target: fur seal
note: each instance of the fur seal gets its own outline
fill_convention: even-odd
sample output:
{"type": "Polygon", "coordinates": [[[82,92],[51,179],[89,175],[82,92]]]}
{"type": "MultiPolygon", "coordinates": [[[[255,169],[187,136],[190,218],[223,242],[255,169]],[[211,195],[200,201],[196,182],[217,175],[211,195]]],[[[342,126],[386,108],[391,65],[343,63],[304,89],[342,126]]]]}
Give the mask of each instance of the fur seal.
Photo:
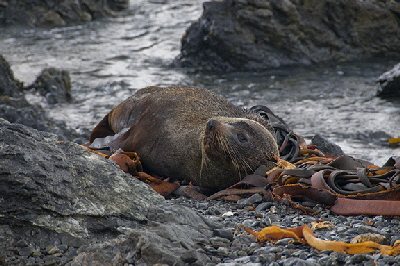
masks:
{"type": "Polygon", "coordinates": [[[273,130],[269,123],[255,112],[237,107],[221,96],[205,89],[185,86],[161,87],[152,86],[141,89],[110,111],[94,129],[91,133],[89,141],[92,149],[103,149],[107,147],[113,150],[120,148],[126,151],[136,151],[140,157],[144,168],[148,173],[166,177],[189,180],[196,185],[212,189],[224,189],[239,181],[245,176],[254,172],[260,165],[264,165],[269,169],[275,166],[274,156],[279,156],[278,146],[273,135],[273,130]]]}

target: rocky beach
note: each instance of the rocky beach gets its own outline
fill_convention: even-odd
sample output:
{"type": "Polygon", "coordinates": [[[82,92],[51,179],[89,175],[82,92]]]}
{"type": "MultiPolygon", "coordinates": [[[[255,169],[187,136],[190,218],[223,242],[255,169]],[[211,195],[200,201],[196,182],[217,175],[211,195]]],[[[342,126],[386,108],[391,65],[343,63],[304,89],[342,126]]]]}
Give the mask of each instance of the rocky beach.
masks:
{"type": "Polygon", "coordinates": [[[257,1],[253,0],[199,1],[104,1],[36,1],[31,6],[22,1],[0,1],[1,42],[0,75],[0,265],[271,265],[398,265],[400,257],[383,255],[378,251],[353,255],[329,250],[319,250],[289,238],[260,245],[253,236],[240,229],[235,233],[239,224],[258,232],[269,225],[290,228],[317,222],[332,222],[332,227],[314,230],[319,239],[351,242],[360,235],[375,234],[380,244],[392,246],[400,239],[399,219],[395,216],[369,215],[338,215],[319,203],[306,202],[316,213],[306,214],[262,193],[257,193],[234,202],[218,200],[203,201],[176,196],[163,198],[146,184],[123,172],[111,161],[88,151],[80,145],[87,142],[89,132],[111,108],[141,87],[152,85],[191,85],[209,88],[221,94],[239,106],[248,107],[260,103],[268,105],[308,142],[318,134],[324,137],[320,147],[328,143],[325,137],[340,145],[346,154],[382,165],[392,156],[399,156],[399,147],[388,145],[388,140],[398,137],[398,125],[400,121],[398,48],[400,3],[393,1],[257,1]]]}

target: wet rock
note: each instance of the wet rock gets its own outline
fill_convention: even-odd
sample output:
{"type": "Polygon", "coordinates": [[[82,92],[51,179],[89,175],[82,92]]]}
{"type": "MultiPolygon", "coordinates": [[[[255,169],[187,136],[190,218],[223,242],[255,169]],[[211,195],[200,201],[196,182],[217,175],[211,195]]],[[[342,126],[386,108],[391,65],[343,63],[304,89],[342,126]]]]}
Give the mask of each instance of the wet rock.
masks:
{"type": "Polygon", "coordinates": [[[400,27],[397,22],[400,11],[400,6],[397,2],[387,1],[332,0],[280,1],[231,0],[225,1],[212,1],[203,3],[204,11],[202,17],[191,25],[182,39],[181,53],[173,64],[180,66],[208,71],[243,70],[256,70],[293,65],[307,65],[320,62],[343,61],[376,56],[400,56],[400,27]]]}
{"type": "Polygon", "coordinates": [[[71,91],[71,80],[68,71],[60,69],[52,68],[47,68],[42,71],[33,84],[29,85],[27,89],[31,89],[35,90],[41,94],[42,96],[46,97],[48,104],[54,104],[62,102],[69,102],[72,100],[71,91]]]}
{"type": "Polygon", "coordinates": [[[340,156],[345,155],[341,147],[331,142],[327,139],[323,137],[319,134],[316,134],[312,139],[311,145],[316,145],[320,151],[326,154],[329,154],[333,156],[340,156]]]}
{"type": "Polygon", "coordinates": [[[392,69],[382,74],[377,80],[380,86],[380,88],[377,94],[379,96],[383,98],[400,98],[400,63],[396,65],[392,68],[392,69]]]}
{"type": "MultiPolygon", "coordinates": [[[[57,121],[50,118],[41,106],[30,104],[25,98],[23,92],[25,89],[22,83],[14,78],[14,75],[8,62],[0,54],[0,117],[5,119],[13,123],[18,123],[43,131],[51,132],[58,135],[60,140],[74,139],[78,142],[83,143],[83,139],[87,140],[88,133],[82,134],[67,128],[65,121],[57,121]]],[[[70,81],[69,76],[65,71],[53,69],[49,69],[42,72],[45,73],[39,77],[35,83],[39,89],[49,96],[49,99],[53,98],[57,101],[65,101],[71,98],[67,96],[70,95],[70,81]]]]}
{"type": "Polygon", "coordinates": [[[31,1],[17,0],[15,1],[0,1],[0,25],[21,24],[25,24],[33,26],[41,26],[45,25],[52,26],[64,26],[72,23],[90,21],[102,17],[116,15],[115,11],[121,11],[127,9],[129,6],[129,0],[109,0],[105,1],[83,0],[73,1],[75,0],[64,0],[60,1],[54,0],[35,0],[31,1]]]}
{"type": "Polygon", "coordinates": [[[23,90],[23,84],[14,78],[14,74],[9,64],[1,54],[0,57],[0,97],[5,96],[17,97],[20,96],[23,90]]]}

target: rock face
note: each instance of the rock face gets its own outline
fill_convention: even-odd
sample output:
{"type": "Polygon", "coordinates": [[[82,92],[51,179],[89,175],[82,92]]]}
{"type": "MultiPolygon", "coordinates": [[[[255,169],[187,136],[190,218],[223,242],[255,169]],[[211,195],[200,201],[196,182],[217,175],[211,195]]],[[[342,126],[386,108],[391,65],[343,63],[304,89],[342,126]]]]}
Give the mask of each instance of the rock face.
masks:
{"type": "Polygon", "coordinates": [[[198,260],[202,260],[202,255],[194,252],[195,241],[212,235],[213,225],[191,210],[183,206],[163,205],[164,199],[147,185],[124,173],[111,161],[89,152],[82,147],[70,142],[58,142],[56,135],[35,130],[19,124],[12,124],[0,118],[0,264],[13,265],[51,265],[59,263],[73,265],[122,265],[129,263],[145,262],[150,264],[163,262],[172,265],[183,265],[182,256],[191,251],[198,260]]]}
{"type": "MultiPolygon", "coordinates": [[[[146,220],[143,213],[150,205],[162,202],[162,198],[146,185],[129,175],[124,174],[117,166],[97,155],[89,152],[82,147],[74,143],[57,141],[57,137],[52,134],[31,129],[22,125],[10,123],[4,120],[0,120],[0,150],[1,192],[2,200],[0,204],[4,221],[28,221],[51,230],[64,231],[74,236],[85,237],[91,235],[91,226],[86,222],[81,221],[81,216],[90,216],[97,220],[102,220],[96,217],[110,216],[109,220],[104,218],[103,224],[112,223],[113,218],[117,220],[146,220]],[[13,214],[6,219],[4,215],[13,214]]],[[[96,221],[97,230],[101,230],[100,221],[96,221]]]]}
{"type": "Polygon", "coordinates": [[[382,97],[383,98],[394,98],[392,97],[399,99],[400,97],[400,64],[397,64],[390,70],[382,74],[377,80],[380,86],[380,90],[378,92],[378,96],[382,97]]]}
{"type": "Polygon", "coordinates": [[[227,0],[221,1],[204,2],[204,13],[201,18],[190,26],[182,40],[181,54],[175,61],[175,65],[204,70],[257,70],[291,65],[308,64],[331,61],[344,61],[375,56],[400,56],[400,26],[398,22],[400,15],[400,3],[393,1],[326,0],[227,0]]]}
{"type": "Polygon", "coordinates": [[[23,90],[23,84],[14,78],[14,73],[13,73],[9,64],[1,54],[0,55],[0,96],[5,95],[16,97],[20,96],[23,90]]]}
{"type": "Polygon", "coordinates": [[[134,265],[145,263],[144,265],[154,265],[158,263],[169,265],[187,265],[186,262],[195,262],[199,265],[204,265],[211,260],[203,253],[198,252],[195,247],[197,241],[209,243],[208,239],[213,235],[212,230],[215,226],[193,211],[186,207],[178,205],[162,205],[150,209],[147,216],[150,221],[147,226],[132,230],[130,235],[122,243],[116,244],[110,241],[95,245],[91,245],[83,252],[73,259],[70,265],[127,265],[124,263],[130,263],[134,265]]]}
{"type": "Polygon", "coordinates": [[[0,1],[0,25],[21,24],[27,24],[33,26],[41,26],[45,25],[52,26],[64,26],[72,22],[90,21],[99,17],[109,16],[114,14],[114,11],[120,11],[129,7],[129,0],[103,0],[99,1],[93,0],[60,0],[35,0],[31,1],[21,0],[16,0],[14,1],[0,1]]]}

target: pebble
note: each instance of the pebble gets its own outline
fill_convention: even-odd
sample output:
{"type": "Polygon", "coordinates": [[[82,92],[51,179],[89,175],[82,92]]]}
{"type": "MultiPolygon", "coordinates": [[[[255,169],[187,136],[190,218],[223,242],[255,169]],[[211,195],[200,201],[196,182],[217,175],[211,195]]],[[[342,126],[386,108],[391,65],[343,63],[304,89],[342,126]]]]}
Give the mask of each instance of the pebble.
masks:
{"type": "Polygon", "coordinates": [[[210,242],[213,246],[218,247],[224,247],[229,246],[230,242],[230,240],[226,238],[218,237],[212,237],[210,240],[210,242]]]}
{"type": "Polygon", "coordinates": [[[225,257],[229,255],[229,249],[226,247],[219,247],[217,250],[217,254],[221,256],[224,256],[225,257]]]}
{"type": "MultiPolygon", "coordinates": [[[[258,202],[258,196],[254,196],[251,200],[240,203],[231,203],[219,201],[203,202],[181,198],[170,200],[171,204],[181,204],[192,208],[214,221],[219,221],[221,226],[214,229],[212,237],[198,241],[207,245],[200,245],[194,250],[190,249],[180,258],[184,263],[192,265],[206,265],[210,266],[221,265],[245,265],[250,266],[254,265],[279,266],[294,265],[298,266],[321,265],[360,265],[369,266],[399,265],[400,256],[384,256],[377,252],[369,254],[362,254],[350,255],[329,250],[319,251],[311,247],[288,238],[279,240],[275,243],[266,243],[262,246],[256,242],[255,237],[240,229],[234,235],[234,232],[238,225],[243,225],[255,231],[261,231],[265,226],[276,225],[286,228],[301,226],[319,220],[333,222],[334,229],[324,229],[315,231],[316,236],[321,239],[350,242],[353,238],[361,234],[376,233],[387,237],[389,242],[392,246],[396,240],[400,240],[400,222],[396,220],[391,220],[381,216],[372,217],[356,216],[340,216],[325,210],[316,215],[306,215],[274,202],[258,202]],[[249,212],[247,203],[242,203],[250,201],[255,210],[249,212]]],[[[6,265],[64,265],[70,263],[73,258],[88,248],[87,243],[82,240],[64,237],[59,243],[45,247],[32,247],[26,241],[20,240],[4,251],[7,255],[6,265]]]]}
{"type": "Polygon", "coordinates": [[[223,229],[214,229],[213,232],[215,236],[218,236],[222,238],[229,239],[231,242],[234,238],[233,231],[232,229],[227,229],[221,228],[223,229]]]}
{"type": "Polygon", "coordinates": [[[186,263],[193,263],[197,261],[198,259],[198,258],[197,254],[195,250],[190,250],[188,251],[184,254],[181,256],[182,261],[186,263]]]}
{"type": "MultiPolygon", "coordinates": [[[[222,224],[228,227],[214,229],[214,235],[209,242],[216,246],[203,249],[209,257],[211,261],[217,265],[245,265],[249,266],[254,265],[280,266],[293,265],[299,266],[324,265],[375,265],[398,265],[400,256],[383,256],[377,252],[369,254],[359,254],[351,255],[327,250],[319,251],[311,247],[288,238],[279,240],[275,243],[267,243],[261,247],[253,237],[240,228],[234,236],[233,233],[238,225],[243,225],[255,231],[261,231],[265,226],[277,225],[283,228],[296,227],[319,220],[333,222],[334,229],[321,229],[314,232],[319,239],[349,242],[355,237],[361,234],[378,233],[389,238],[391,244],[400,239],[399,221],[387,219],[381,216],[372,217],[358,216],[343,216],[332,213],[328,210],[322,210],[316,215],[306,215],[274,202],[258,202],[258,196],[254,196],[232,203],[220,201],[213,201],[211,205],[202,205],[204,209],[197,209],[200,213],[218,215],[222,224]],[[249,211],[248,206],[253,206],[255,211],[249,211]],[[228,212],[231,215],[223,215],[228,212]]],[[[186,199],[170,200],[178,204],[180,200],[184,200],[187,206],[196,206],[196,202],[186,199]]]]}

